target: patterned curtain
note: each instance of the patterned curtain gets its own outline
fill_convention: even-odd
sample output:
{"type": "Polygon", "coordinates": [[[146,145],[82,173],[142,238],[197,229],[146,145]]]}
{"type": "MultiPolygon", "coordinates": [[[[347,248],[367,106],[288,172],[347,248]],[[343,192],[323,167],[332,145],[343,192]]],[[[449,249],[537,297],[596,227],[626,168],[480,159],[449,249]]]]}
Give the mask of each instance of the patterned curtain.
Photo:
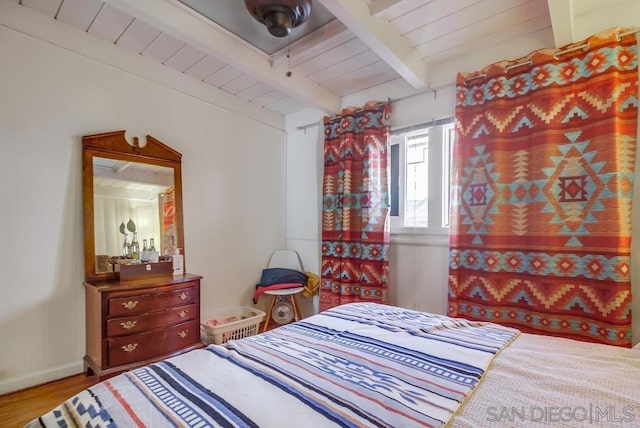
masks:
{"type": "Polygon", "coordinates": [[[597,35],[561,51],[538,51],[517,62],[495,64],[484,69],[480,75],[458,75],[450,250],[449,315],[503,323],[529,332],[625,346],[631,345],[631,298],[630,275],[631,201],[636,151],[638,79],[636,37],[630,34],[618,40],[619,30],[597,35]]]}
{"type": "Polygon", "coordinates": [[[344,109],[338,119],[324,118],[325,129],[324,158],[322,256],[320,302],[320,311],[342,304],[360,301],[385,302],[388,278],[388,247],[389,243],[388,220],[389,201],[388,180],[388,151],[390,103],[369,102],[361,109],[344,109]]]}
{"type": "Polygon", "coordinates": [[[161,225],[162,229],[161,246],[161,254],[165,255],[168,254],[173,254],[176,248],[177,238],[176,240],[175,219],[175,188],[172,186],[165,190],[162,201],[162,218],[161,225]]]}

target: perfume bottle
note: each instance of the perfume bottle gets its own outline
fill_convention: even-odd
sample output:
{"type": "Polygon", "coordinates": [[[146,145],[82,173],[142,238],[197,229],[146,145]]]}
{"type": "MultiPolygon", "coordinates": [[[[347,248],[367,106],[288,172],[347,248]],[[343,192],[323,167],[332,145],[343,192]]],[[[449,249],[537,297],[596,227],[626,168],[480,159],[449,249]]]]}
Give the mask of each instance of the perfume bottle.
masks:
{"type": "Polygon", "coordinates": [[[147,243],[147,239],[143,239],[143,249],[141,253],[140,254],[140,262],[143,263],[147,263],[149,260],[149,252],[147,243]]]}
{"type": "Polygon", "coordinates": [[[137,232],[133,232],[133,236],[132,241],[130,245],[131,250],[130,252],[131,258],[134,263],[139,263],[140,249],[139,243],[137,239],[137,232]]]}
{"type": "Polygon", "coordinates": [[[128,234],[124,234],[124,241],[123,243],[121,255],[123,256],[127,256],[129,255],[130,245],[127,238],[128,238],[128,234]]]}

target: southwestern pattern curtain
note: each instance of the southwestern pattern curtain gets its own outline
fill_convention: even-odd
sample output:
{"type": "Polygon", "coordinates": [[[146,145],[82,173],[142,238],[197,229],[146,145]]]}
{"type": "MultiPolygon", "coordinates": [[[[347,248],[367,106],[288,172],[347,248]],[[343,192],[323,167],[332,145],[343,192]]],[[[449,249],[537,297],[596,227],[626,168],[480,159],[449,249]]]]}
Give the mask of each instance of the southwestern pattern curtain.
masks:
{"type": "Polygon", "coordinates": [[[617,39],[620,32],[610,31],[590,38],[569,52],[557,55],[557,51],[538,51],[518,63],[532,63],[515,68],[505,63],[492,65],[484,70],[486,77],[469,80],[470,75],[458,75],[450,250],[449,295],[449,315],[503,323],[531,332],[624,346],[631,345],[631,302],[630,271],[631,203],[636,148],[638,87],[636,36],[632,35],[617,39]]]}
{"type": "Polygon", "coordinates": [[[320,307],[322,311],[341,304],[360,301],[385,302],[388,277],[388,247],[389,243],[388,220],[389,201],[388,184],[388,150],[390,102],[380,103],[370,102],[361,109],[344,109],[338,119],[324,118],[325,141],[324,146],[323,213],[320,307]]]}
{"type": "Polygon", "coordinates": [[[174,254],[176,247],[175,215],[175,188],[172,186],[165,190],[162,201],[162,219],[161,229],[162,227],[161,248],[162,254],[174,254]]]}

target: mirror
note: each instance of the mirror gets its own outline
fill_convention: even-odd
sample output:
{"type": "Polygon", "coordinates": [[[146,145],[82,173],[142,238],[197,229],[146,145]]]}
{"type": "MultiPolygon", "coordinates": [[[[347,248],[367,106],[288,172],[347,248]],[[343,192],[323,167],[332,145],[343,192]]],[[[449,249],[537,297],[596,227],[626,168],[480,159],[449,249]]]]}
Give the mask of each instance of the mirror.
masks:
{"type": "Polygon", "coordinates": [[[124,130],[109,133],[83,136],[83,190],[85,261],[85,276],[87,280],[117,279],[120,265],[168,261],[177,247],[183,251],[181,170],[181,154],[150,136],[146,136],[146,144],[141,145],[137,137],[133,137],[133,145],[127,142],[124,130]]]}
{"type": "Polygon", "coordinates": [[[174,181],[172,168],[93,156],[94,245],[96,256],[96,273],[109,271],[108,260],[117,257],[123,262],[130,261],[148,262],[150,258],[149,251],[155,251],[154,261],[158,262],[159,255],[172,255],[176,249],[171,206],[174,181]]]}

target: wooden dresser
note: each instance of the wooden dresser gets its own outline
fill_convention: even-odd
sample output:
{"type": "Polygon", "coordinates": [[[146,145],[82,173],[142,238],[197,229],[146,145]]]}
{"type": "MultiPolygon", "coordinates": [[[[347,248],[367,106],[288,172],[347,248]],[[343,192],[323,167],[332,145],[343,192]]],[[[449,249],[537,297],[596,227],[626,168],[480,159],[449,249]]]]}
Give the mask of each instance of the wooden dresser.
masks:
{"type": "Polygon", "coordinates": [[[177,354],[203,346],[200,339],[200,276],[188,274],[122,282],[116,280],[86,282],[86,354],[84,358],[87,375],[96,374],[100,379],[177,354]]]}

